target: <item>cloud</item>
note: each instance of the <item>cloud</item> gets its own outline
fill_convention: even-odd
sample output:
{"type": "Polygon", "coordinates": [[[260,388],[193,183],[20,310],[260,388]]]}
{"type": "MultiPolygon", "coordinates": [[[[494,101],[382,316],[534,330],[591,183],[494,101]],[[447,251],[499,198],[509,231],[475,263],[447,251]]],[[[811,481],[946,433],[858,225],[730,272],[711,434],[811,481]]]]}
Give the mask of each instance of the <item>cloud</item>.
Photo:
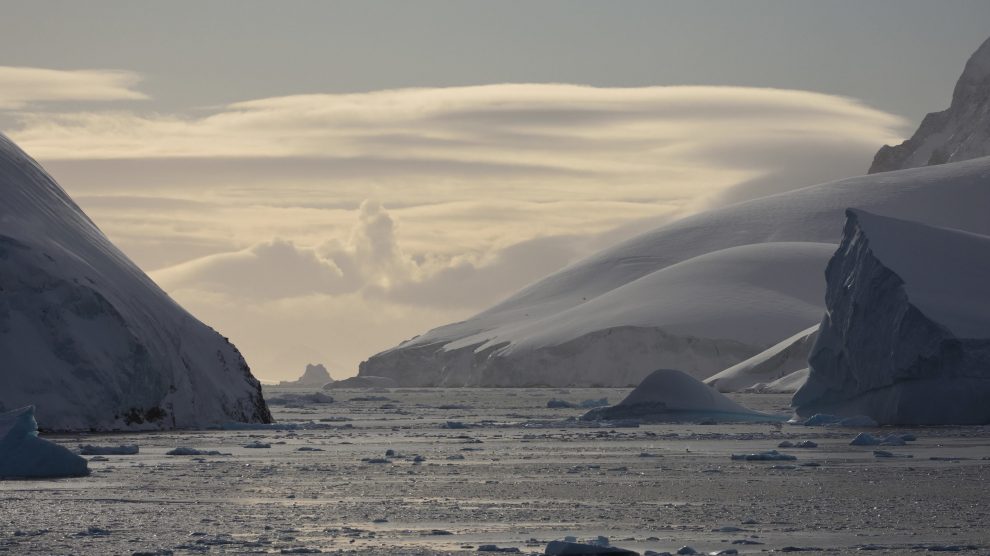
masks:
{"type": "Polygon", "coordinates": [[[353,373],[359,360],[427,328],[481,309],[493,300],[497,300],[567,264],[599,245],[599,240],[579,235],[534,238],[487,253],[418,257],[403,252],[396,231],[396,223],[382,204],[368,199],[352,215],[355,221],[346,241],[330,241],[313,248],[282,240],[267,241],[239,251],[213,254],[151,273],[153,278],[180,303],[236,340],[260,373],[267,377],[288,377],[312,360],[333,361],[339,377],[353,373]]]}
{"type": "Polygon", "coordinates": [[[898,141],[905,130],[904,120],[848,98],[803,91],[733,87],[600,88],[563,84],[502,84],[467,87],[408,89],[349,94],[308,94],[251,100],[187,113],[157,114],[132,111],[69,111],[31,102],[11,116],[17,123],[8,134],[32,155],[38,157],[111,237],[186,307],[232,337],[264,377],[289,378],[302,369],[280,367],[284,353],[329,353],[350,375],[361,360],[399,340],[451,320],[462,319],[594,250],[670,219],[708,208],[863,173],[879,145],[898,141]]]}
{"type": "Polygon", "coordinates": [[[32,103],[45,102],[76,101],[109,101],[146,99],[147,95],[132,89],[140,80],[139,75],[132,72],[116,70],[58,70],[41,68],[0,66],[0,110],[22,109],[32,103]]]}

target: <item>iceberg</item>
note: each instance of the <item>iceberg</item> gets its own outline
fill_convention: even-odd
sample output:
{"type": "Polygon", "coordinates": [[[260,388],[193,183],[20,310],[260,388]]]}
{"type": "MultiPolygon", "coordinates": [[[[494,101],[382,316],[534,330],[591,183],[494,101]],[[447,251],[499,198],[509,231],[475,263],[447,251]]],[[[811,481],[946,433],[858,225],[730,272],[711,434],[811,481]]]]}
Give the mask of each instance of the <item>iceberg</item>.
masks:
{"type": "Polygon", "coordinates": [[[594,409],[582,416],[582,420],[606,420],[635,419],[652,422],[744,421],[784,421],[787,417],[769,415],[749,410],[687,374],[677,370],[661,369],[653,372],[620,403],[610,407],[594,409]]]}
{"type": "Polygon", "coordinates": [[[810,372],[806,383],[793,397],[792,404],[800,416],[829,413],[841,416],[866,415],[882,425],[990,424],[990,294],[990,236],[926,225],[849,209],[842,243],[826,268],[826,309],[818,339],[809,358],[810,372]]]}
{"type": "Polygon", "coordinates": [[[0,414],[0,479],[25,478],[48,478],[85,476],[89,474],[87,461],[64,447],[39,437],[33,405],[0,414]]]}
{"type": "Polygon", "coordinates": [[[199,428],[231,421],[271,422],[271,416],[262,396],[261,387],[235,345],[180,307],[106,237],[44,169],[0,133],[0,292],[0,409],[35,405],[37,421],[42,430],[85,431],[199,428]]]}

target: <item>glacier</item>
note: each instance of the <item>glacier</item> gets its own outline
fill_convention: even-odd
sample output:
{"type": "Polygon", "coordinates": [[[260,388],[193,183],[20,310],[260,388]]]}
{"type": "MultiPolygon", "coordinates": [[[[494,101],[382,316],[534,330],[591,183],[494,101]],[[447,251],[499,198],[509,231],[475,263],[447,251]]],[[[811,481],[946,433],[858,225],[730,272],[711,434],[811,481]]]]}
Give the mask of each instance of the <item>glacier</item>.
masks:
{"type": "Polygon", "coordinates": [[[0,479],[52,478],[85,476],[89,474],[87,461],[64,447],[39,437],[33,406],[28,406],[0,414],[0,479]]]}
{"type": "Polygon", "coordinates": [[[0,135],[0,292],[0,410],[33,405],[41,429],[66,431],[200,428],[232,421],[265,423],[272,421],[259,384],[235,345],[185,311],[112,244],[46,171],[5,136],[0,135]]]}
{"type": "Polygon", "coordinates": [[[817,340],[809,358],[810,371],[806,384],[794,395],[792,404],[800,417],[824,412],[839,415],[866,415],[883,425],[990,424],[990,293],[990,236],[922,224],[851,209],[847,213],[842,242],[826,268],[826,310],[817,340]]]}

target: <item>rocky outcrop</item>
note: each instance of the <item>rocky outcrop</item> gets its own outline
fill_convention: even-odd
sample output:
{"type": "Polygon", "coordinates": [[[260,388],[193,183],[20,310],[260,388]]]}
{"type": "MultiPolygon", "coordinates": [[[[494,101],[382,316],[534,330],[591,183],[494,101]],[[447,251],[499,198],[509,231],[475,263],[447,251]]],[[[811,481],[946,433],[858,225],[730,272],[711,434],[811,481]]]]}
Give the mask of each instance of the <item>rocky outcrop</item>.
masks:
{"type": "Polygon", "coordinates": [[[303,375],[298,379],[294,381],[281,381],[278,386],[318,387],[334,382],[325,366],[321,364],[307,364],[303,375]]]}
{"type": "Polygon", "coordinates": [[[884,146],[878,151],[868,173],[884,172],[922,166],[956,162],[990,155],[990,38],[970,57],[954,89],[951,103],[948,109],[926,115],[918,129],[910,139],[897,146],[884,146]]]}
{"type": "Polygon", "coordinates": [[[810,373],[806,384],[794,395],[793,406],[801,416],[823,413],[842,415],[866,415],[883,424],[990,424],[990,292],[990,237],[946,229],[849,210],[841,245],[827,267],[826,311],[817,341],[809,358],[810,373]]]}

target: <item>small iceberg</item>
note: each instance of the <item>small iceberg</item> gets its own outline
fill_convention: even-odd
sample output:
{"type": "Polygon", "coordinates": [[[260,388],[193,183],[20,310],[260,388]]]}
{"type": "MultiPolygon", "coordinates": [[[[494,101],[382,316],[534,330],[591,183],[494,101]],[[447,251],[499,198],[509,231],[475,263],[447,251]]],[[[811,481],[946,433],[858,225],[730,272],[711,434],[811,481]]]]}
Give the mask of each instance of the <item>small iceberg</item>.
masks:
{"type": "Polygon", "coordinates": [[[0,479],[76,477],[88,475],[89,471],[87,461],[64,447],[39,437],[33,405],[0,414],[0,479]]]}
{"type": "Polygon", "coordinates": [[[601,420],[634,419],[651,422],[680,422],[743,421],[751,422],[786,421],[787,417],[760,413],[748,409],[687,374],[677,370],[661,369],[650,374],[621,402],[614,406],[591,410],[583,416],[583,420],[601,420]]]}

